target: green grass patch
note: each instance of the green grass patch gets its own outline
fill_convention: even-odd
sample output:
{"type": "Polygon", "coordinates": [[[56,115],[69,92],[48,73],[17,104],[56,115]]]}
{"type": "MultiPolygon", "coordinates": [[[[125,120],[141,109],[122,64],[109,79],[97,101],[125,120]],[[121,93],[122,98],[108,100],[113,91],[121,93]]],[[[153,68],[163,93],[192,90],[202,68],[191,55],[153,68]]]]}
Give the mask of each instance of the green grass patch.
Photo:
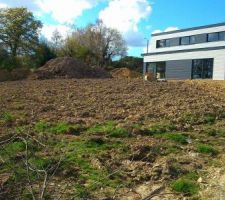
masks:
{"type": "Polygon", "coordinates": [[[66,123],[67,122],[50,123],[43,121],[41,121],[36,123],[34,128],[36,132],[41,132],[61,134],[67,133],[68,134],[75,135],[79,135],[81,131],[85,130],[83,129],[85,128],[81,125],[77,124],[74,125],[66,123]]]}
{"type": "Polygon", "coordinates": [[[4,146],[0,151],[0,155],[4,157],[4,158],[7,157],[13,157],[20,152],[23,152],[25,149],[25,144],[21,141],[16,141],[14,142],[4,146]]]}
{"type": "Polygon", "coordinates": [[[218,151],[213,147],[209,145],[203,144],[198,144],[197,147],[197,152],[204,154],[217,155],[218,153],[218,151]]]}
{"type": "Polygon", "coordinates": [[[126,129],[122,128],[116,127],[116,123],[112,121],[110,121],[102,124],[98,124],[94,126],[89,128],[87,131],[89,133],[103,133],[103,134],[105,133],[111,137],[118,138],[122,138],[129,137],[130,135],[126,129]]]}
{"type": "Polygon", "coordinates": [[[151,126],[146,130],[145,131],[147,135],[162,134],[167,133],[165,132],[169,132],[175,130],[176,130],[176,128],[173,124],[167,123],[161,124],[163,123],[158,123],[160,124],[155,124],[151,126]]]}
{"type": "Polygon", "coordinates": [[[172,182],[171,186],[174,191],[182,193],[186,195],[188,195],[192,196],[197,194],[199,190],[199,186],[198,185],[195,181],[183,178],[177,180],[173,182],[172,182]]]}
{"type": "Polygon", "coordinates": [[[213,124],[216,122],[216,116],[212,114],[208,114],[204,116],[204,123],[212,125],[213,124]]]}
{"type": "Polygon", "coordinates": [[[162,136],[169,140],[182,144],[187,144],[188,142],[187,141],[187,137],[184,135],[177,133],[167,133],[162,136]]]}
{"type": "Polygon", "coordinates": [[[15,118],[11,113],[7,112],[6,112],[1,115],[0,116],[0,125],[6,125],[12,123],[15,119],[15,118]]]}
{"type": "Polygon", "coordinates": [[[53,162],[50,158],[46,157],[31,157],[29,160],[30,163],[38,169],[45,169],[53,163],[53,162]]]}

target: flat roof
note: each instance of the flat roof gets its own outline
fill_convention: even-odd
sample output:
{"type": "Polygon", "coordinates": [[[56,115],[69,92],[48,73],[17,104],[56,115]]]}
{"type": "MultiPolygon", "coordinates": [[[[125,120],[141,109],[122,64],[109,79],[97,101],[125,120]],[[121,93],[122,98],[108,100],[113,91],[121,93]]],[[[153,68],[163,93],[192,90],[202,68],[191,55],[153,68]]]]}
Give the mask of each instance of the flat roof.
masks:
{"type": "Polygon", "coordinates": [[[182,29],[173,31],[164,32],[152,34],[152,36],[156,36],[165,35],[176,33],[189,31],[202,29],[209,28],[217,27],[221,26],[225,26],[225,22],[221,23],[220,23],[208,25],[195,27],[182,29]]]}

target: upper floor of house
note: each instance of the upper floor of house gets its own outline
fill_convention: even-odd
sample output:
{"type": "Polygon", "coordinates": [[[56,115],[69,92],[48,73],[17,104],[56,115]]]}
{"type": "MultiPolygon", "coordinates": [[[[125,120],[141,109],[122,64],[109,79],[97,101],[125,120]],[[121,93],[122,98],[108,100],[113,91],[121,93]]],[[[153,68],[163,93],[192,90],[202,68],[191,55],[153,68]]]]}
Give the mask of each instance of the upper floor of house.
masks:
{"type": "Polygon", "coordinates": [[[174,31],[160,33],[152,34],[150,45],[149,53],[154,53],[174,51],[184,50],[188,50],[206,48],[217,48],[224,47],[225,49],[225,23],[219,23],[221,24],[216,24],[191,28],[174,31]]]}

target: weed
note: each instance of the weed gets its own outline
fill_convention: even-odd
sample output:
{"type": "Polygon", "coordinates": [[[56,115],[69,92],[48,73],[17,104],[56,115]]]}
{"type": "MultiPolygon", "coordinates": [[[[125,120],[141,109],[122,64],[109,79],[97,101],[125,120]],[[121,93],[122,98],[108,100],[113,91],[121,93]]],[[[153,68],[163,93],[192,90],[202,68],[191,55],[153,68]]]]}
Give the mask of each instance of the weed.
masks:
{"type": "Polygon", "coordinates": [[[179,179],[173,182],[171,186],[174,191],[182,193],[186,195],[188,195],[192,196],[198,193],[199,189],[199,187],[194,181],[187,179],[182,178],[180,179],[179,179]]]}
{"type": "Polygon", "coordinates": [[[216,149],[209,145],[204,144],[200,144],[198,145],[197,146],[197,151],[200,153],[206,154],[217,155],[218,153],[218,151],[216,149]]]}
{"type": "Polygon", "coordinates": [[[219,129],[209,128],[210,129],[206,129],[205,132],[207,134],[210,136],[216,136],[225,137],[225,131],[223,129],[219,129]]]}
{"type": "Polygon", "coordinates": [[[170,124],[163,124],[159,123],[161,124],[156,124],[152,126],[148,129],[150,135],[157,134],[161,134],[171,131],[175,130],[176,128],[174,125],[170,124]]]}
{"type": "Polygon", "coordinates": [[[90,127],[87,132],[90,133],[105,133],[109,135],[110,137],[121,138],[128,137],[130,135],[126,129],[122,128],[120,128],[116,127],[116,123],[112,121],[107,122],[102,124],[98,124],[93,127],[90,127]]]}
{"type": "Polygon", "coordinates": [[[212,114],[208,114],[204,116],[204,123],[210,124],[210,125],[214,124],[216,120],[216,116],[212,114]]]}
{"type": "Polygon", "coordinates": [[[38,169],[46,169],[52,162],[52,160],[47,157],[42,157],[44,158],[38,157],[40,158],[36,157],[34,158],[33,156],[30,160],[29,158],[29,162],[38,169]]]}
{"type": "Polygon", "coordinates": [[[38,132],[54,133],[59,134],[67,133],[70,134],[79,134],[84,128],[80,125],[77,124],[73,125],[64,122],[60,122],[51,124],[47,122],[42,121],[35,123],[35,130],[38,132]]]}
{"type": "Polygon", "coordinates": [[[44,132],[48,130],[49,130],[50,126],[50,124],[49,123],[44,121],[41,121],[36,123],[34,129],[36,130],[34,131],[40,132],[44,132]]]}
{"type": "Polygon", "coordinates": [[[181,144],[187,144],[188,142],[187,141],[187,137],[181,134],[175,133],[167,133],[164,135],[162,136],[172,141],[177,142],[181,144]]]}
{"type": "Polygon", "coordinates": [[[7,112],[3,113],[0,117],[0,126],[1,124],[4,125],[11,124],[15,119],[13,115],[11,113],[7,112]]]}
{"type": "Polygon", "coordinates": [[[68,124],[63,122],[60,122],[54,125],[50,128],[50,132],[60,134],[67,132],[68,132],[68,131],[71,127],[72,126],[68,124]]]}
{"type": "Polygon", "coordinates": [[[4,156],[8,156],[12,157],[16,155],[16,154],[25,150],[25,144],[23,142],[19,141],[16,141],[7,145],[0,151],[0,155],[4,156]]]}

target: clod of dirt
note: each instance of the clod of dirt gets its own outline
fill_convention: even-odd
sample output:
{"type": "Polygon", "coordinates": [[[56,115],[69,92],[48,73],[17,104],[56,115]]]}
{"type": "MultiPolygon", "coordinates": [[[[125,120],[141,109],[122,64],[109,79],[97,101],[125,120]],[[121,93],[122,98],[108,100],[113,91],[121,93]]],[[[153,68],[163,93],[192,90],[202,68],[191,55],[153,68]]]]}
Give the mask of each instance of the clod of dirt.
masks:
{"type": "Polygon", "coordinates": [[[119,68],[117,69],[113,69],[111,72],[112,77],[115,78],[141,78],[142,75],[140,75],[142,74],[131,70],[127,68],[119,68]]]}
{"type": "Polygon", "coordinates": [[[108,72],[101,68],[97,67],[90,67],[80,61],[70,57],[58,57],[60,58],[52,59],[49,61],[43,66],[34,72],[29,78],[32,79],[42,79],[63,78],[79,78],[77,79],[84,78],[110,78],[111,76],[108,72]]]}

